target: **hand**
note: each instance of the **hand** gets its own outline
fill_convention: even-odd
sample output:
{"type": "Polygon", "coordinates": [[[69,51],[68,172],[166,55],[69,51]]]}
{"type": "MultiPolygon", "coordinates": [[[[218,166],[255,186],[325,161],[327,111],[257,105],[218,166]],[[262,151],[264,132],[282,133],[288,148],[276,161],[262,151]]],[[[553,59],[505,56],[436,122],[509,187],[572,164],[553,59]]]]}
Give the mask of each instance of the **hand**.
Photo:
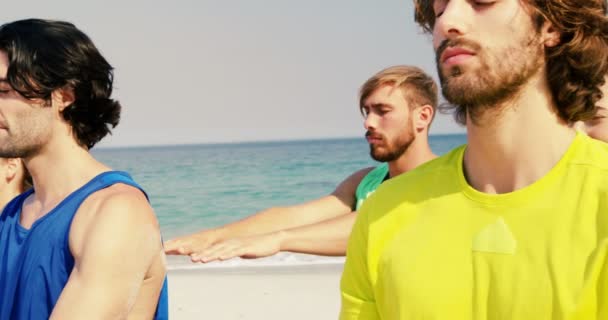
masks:
{"type": "Polygon", "coordinates": [[[214,244],[213,246],[190,255],[193,262],[201,262],[206,263],[217,260],[222,261],[237,257],[251,259],[265,257],[273,255],[279,252],[281,248],[282,233],[280,232],[266,234],[232,239],[214,244]]]}
{"type": "Polygon", "coordinates": [[[217,229],[209,229],[193,234],[176,238],[168,241],[164,243],[164,249],[166,254],[173,255],[190,255],[196,252],[200,252],[205,250],[214,244],[222,240],[217,229]]]}

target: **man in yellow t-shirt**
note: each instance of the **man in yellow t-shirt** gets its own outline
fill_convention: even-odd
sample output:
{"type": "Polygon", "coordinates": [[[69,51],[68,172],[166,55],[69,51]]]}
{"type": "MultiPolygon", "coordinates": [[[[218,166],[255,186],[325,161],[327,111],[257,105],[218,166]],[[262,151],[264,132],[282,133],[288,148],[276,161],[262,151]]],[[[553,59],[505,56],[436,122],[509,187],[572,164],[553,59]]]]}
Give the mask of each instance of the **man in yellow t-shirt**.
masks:
{"type": "Polygon", "coordinates": [[[608,23],[605,0],[544,1],[541,7],[531,1],[509,0],[489,1],[441,0],[416,0],[416,19],[433,37],[443,94],[453,106],[457,120],[467,126],[468,144],[383,184],[363,205],[351,235],[341,287],[342,298],[341,319],[568,319],[608,319],[608,145],[576,132],[569,123],[591,119],[596,112],[601,86],[608,71],[608,23]]]}

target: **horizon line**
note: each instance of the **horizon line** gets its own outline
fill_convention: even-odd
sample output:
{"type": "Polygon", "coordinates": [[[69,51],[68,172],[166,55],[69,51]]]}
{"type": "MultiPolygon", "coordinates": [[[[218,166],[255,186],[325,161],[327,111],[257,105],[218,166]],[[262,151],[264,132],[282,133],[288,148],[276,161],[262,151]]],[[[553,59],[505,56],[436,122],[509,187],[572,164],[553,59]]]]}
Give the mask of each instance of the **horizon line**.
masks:
{"type": "MultiPolygon", "coordinates": [[[[201,146],[218,146],[227,145],[250,144],[278,143],[293,142],[320,141],[340,140],[366,139],[362,136],[346,136],[342,137],[322,137],[300,138],[274,139],[247,140],[216,142],[197,142],[175,143],[174,144],[168,143],[155,144],[133,145],[105,146],[100,146],[90,150],[110,150],[134,148],[153,148],[176,147],[201,146]]],[[[429,134],[429,137],[450,136],[459,136],[466,135],[466,133],[453,132],[455,133],[441,133],[429,134]]]]}

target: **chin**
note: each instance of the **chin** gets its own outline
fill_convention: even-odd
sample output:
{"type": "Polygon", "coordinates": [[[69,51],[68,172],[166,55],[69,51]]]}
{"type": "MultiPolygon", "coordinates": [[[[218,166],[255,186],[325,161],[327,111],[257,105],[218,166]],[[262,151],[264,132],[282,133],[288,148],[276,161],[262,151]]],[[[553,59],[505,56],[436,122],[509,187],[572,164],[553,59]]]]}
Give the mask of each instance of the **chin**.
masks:
{"type": "Polygon", "coordinates": [[[373,159],[380,162],[386,162],[390,161],[389,158],[389,154],[385,153],[372,153],[370,154],[373,159]]]}

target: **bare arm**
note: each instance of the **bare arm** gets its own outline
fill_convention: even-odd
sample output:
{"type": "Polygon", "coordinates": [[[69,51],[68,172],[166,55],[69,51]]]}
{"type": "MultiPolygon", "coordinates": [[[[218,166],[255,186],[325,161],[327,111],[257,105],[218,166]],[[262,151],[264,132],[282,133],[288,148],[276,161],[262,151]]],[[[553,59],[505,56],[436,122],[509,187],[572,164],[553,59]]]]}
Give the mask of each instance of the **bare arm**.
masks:
{"type": "Polygon", "coordinates": [[[280,233],[280,250],[301,253],[332,256],[345,256],[348,241],[351,231],[356,219],[357,212],[352,212],[345,215],[311,225],[286,230],[280,233]]]}
{"type": "MultiPolygon", "coordinates": [[[[124,192],[125,186],[121,186],[123,192],[106,193],[107,197],[98,201],[89,202],[87,206],[83,205],[75,217],[70,234],[70,247],[75,259],[75,264],[68,281],[51,315],[51,319],[121,319],[132,318],[130,313],[137,299],[141,295],[140,290],[153,261],[157,260],[162,253],[159,228],[155,217],[143,194],[137,191],[124,192]]],[[[139,316],[143,318],[152,318],[157,304],[152,303],[139,316]]],[[[154,294],[157,300],[162,282],[154,286],[154,294]]]]}
{"type": "Polygon", "coordinates": [[[259,258],[273,255],[281,251],[286,251],[310,254],[332,256],[344,256],[352,227],[356,219],[356,211],[347,214],[313,224],[261,235],[231,239],[220,242],[200,252],[192,253],[191,258],[193,262],[209,262],[217,260],[227,260],[235,257],[250,258],[259,258]]]}
{"type": "Polygon", "coordinates": [[[189,255],[197,252],[200,253],[216,243],[234,238],[260,235],[313,224],[350,213],[355,204],[355,190],[363,178],[372,168],[366,168],[356,172],[340,183],[332,194],[303,204],[287,207],[279,207],[267,209],[239,221],[214,229],[204,230],[198,233],[168,241],[165,245],[165,252],[169,254],[178,254],[189,255]]]}

